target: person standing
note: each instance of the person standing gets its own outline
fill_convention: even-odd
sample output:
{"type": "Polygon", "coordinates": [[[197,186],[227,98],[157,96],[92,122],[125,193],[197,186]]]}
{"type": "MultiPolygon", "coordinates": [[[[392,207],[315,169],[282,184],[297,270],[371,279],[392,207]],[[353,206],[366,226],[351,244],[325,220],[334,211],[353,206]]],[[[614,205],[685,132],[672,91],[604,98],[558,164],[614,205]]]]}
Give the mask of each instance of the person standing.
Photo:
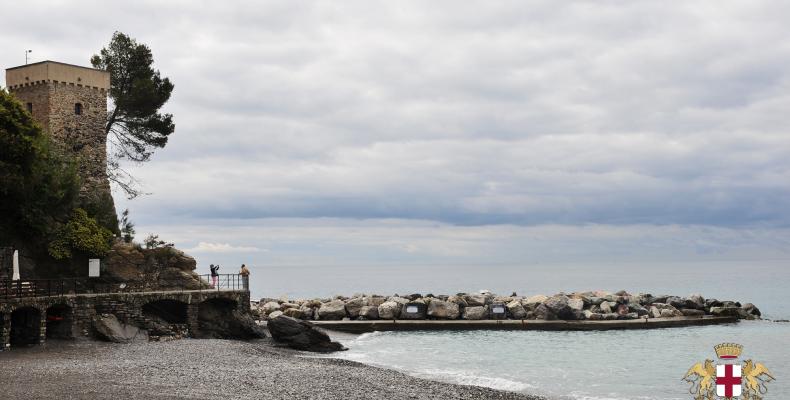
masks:
{"type": "Polygon", "coordinates": [[[214,266],[216,265],[211,264],[210,267],[212,283],[212,288],[216,288],[218,284],[218,280],[219,276],[218,271],[220,267],[219,265],[214,266]]]}
{"type": "Polygon", "coordinates": [[[241,264],[240,274],[242,278],[243,288],[247,290],[249,290],[249,279],[250,271],[247,267],[246,264],[241,264]]]}

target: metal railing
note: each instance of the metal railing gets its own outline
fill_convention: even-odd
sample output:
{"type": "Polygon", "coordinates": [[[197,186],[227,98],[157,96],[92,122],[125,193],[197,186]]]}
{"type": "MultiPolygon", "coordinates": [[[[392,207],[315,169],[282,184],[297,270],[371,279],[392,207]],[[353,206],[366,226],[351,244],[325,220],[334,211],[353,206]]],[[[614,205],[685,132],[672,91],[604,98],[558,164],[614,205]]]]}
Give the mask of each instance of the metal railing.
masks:
{"type": "Polygon", "coordinates": [[[31,297],[58,296],[71,293],[86,293],[89,289],[88,279],[72,278],[74,279],[45,279],[23,280],[0,280],[0,299],[31,297]]]}
{"type": "MultiPolygon", "coordinates": [[[[137,285],[133,284],[108,282],[98,278],[62,278],[58,279],[34,279],[14,280],[4,279],[0,280],[0,300],[5,300],[18,298],[63,296],[65,295],[84,294],[119,293],[132,292],[157,291],[156,285],[142,284],[137,285]]],[[[237,274],[222,274],[217,276],[215,285],[211,275],[200,275],[200,284],[198,290],[249,290],[248,278],[237,274]]],[[[197,290],[193,288],[183,290],[197,290]]]]}
{"type": "Polygon", "coordinates": [[[204,275],[200,275],[202,281],[208,282],[209,290],[249,290],[248,277],[237,274],[221,274],[214,276],[208,274],[204,275]]]}

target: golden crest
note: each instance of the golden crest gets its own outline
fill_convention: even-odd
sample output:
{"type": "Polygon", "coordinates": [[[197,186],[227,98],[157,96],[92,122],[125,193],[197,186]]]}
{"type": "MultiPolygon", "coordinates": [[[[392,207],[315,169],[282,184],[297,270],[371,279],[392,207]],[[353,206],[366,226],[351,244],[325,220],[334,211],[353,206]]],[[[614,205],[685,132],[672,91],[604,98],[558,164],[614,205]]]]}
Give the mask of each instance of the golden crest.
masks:
{"type": "MultiPolygon", "coordinates": [[[[754,362],[750,359],[745,361],[741,364],[728,364],[734,365],[741,370],[741,378],[729,376],[717,376],[717,366],[713,360],[708,359],[701,363],[695,363],[687,372],[681,380],[691,383],[689,393],[693,395],[694,400],[708,400],[725,399],[762,400],[767,391],[766,383],[776,379],[763,364],[754,362]],[[725,397],[717,394],[717,384],[721,393],[722,385],[729,385],[732,391],[732,385],[739,385],[736,396],[725,397]],[[736,379],[735,384],[733,384],[732,378],[736,379]]],[[[743,346],[732,343],[723,343],[713,347],[720,360],[731,360],[736,359],[740,356],[743,346]]]]}
{"type": "Polygon", "coordinates": [[[752,400],[761,400],[763,395],[767,393],[767,388],[765,384],[775,379],[769,370],[762,363],[755,363],[751,360],[746,360],[743,365],[743,381],[744,392],[742,396],[743,399],[752,400]]]}

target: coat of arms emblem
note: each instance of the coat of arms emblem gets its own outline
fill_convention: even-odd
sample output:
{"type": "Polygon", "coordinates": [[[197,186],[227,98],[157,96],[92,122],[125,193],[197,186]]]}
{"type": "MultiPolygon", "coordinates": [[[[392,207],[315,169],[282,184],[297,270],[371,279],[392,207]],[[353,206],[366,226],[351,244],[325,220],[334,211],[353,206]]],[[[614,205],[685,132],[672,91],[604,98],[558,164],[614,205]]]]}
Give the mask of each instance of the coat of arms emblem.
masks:
{"type": "Polygon", "coordinates": [[[762,400],[767,391],[766,383],[775,379],[767,368],[763,364],[750,360],[746,360],[741,363],[736,363],[744,347],[734,343],[723,343],[713,346],[720,363],[714,364],[713,360],[708,359],[703,363],[696,363],[688,371],[682,379],[691,383],[690,393],[694,395],[694,400],[735,399],[752,400],[762,400]]]}

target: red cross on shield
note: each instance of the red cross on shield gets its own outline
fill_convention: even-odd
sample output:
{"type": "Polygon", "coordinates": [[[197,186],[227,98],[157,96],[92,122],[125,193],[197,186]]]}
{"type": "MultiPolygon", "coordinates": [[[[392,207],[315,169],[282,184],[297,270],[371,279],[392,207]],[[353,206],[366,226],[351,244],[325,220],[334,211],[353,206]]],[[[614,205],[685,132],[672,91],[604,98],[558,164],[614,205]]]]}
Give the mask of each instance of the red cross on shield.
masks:
{"type": "Polygon", "coordinates": [[[742,379],[741,364],[718,364],[716,367],[716,393],[718,397],[730,398],[740,396],[742,392],[742,379]]]}

